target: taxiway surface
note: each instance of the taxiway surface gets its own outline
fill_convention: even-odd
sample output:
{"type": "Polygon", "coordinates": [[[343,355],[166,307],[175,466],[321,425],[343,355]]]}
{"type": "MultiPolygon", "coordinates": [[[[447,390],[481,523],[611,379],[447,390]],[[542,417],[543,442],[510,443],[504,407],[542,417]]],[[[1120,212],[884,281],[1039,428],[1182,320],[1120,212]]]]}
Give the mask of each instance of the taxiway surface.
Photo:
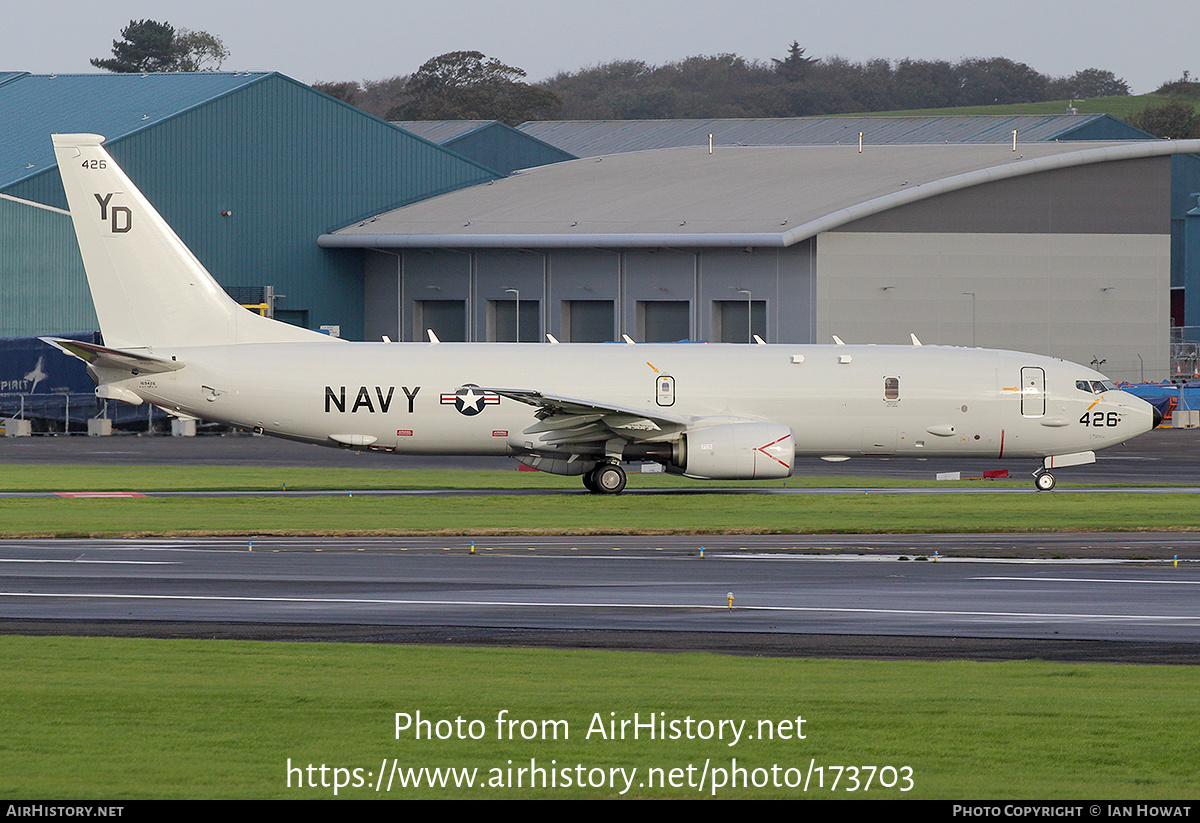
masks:
{"type": "MultiPolygon", "coordinates": [[[[254,544],[226,539],[0,541],[0,608],[9,625],[26,621],[69,621],[84,624],[154,623],[459,628],[531,632],[653,632],[680,638],[711,635],[812,635],[872,637],[885,646],[890,637],[955,639],[965,653],[971,639],[1002,638],[1030,641],[1114,641],[1200,646],[1200,566],[1167,561],[901,560],[895,554],[866,558],[837,554],[818,556],[713,543],[701,557],[698,547],[648,540],[641,545],[539,548],[538,540],[480,541],[473,556],[466,546],[446,547],[440,541],[271,538],[254,544]]],[[[696,647],[687,639],[678,648],[696,647]]]]}
{"type": "MultiPolygon", "coordinates": [[[[408,642],[488,642],[822,655],[1020,657],[1200,662],[1200,535],[1168,532],[1101,535],[857,535],[611,538],[479,538],[475,556],[468,554],[467,538],[268,538],[249,543],[237,539],[0,541],[0,631],[381,640],[408,642]]],[[[348,453],[259,438],[59,438],[0,442],[0,462],[299,465],[304,464],[413,467],[447,466],[447,460],[348,453]]],[[[1097,465],[1071,469],[1070,479],[1088,482],[1192,483],[1200,473],[1195,432],[1165,430],[1105,453],[1097,465]]],[[[951,468],[968,473],[1010,464],[861,460],[835,465],[807,461],[820,475],[917,476],[951,468]]],[[[459,468],[511,468],[511,462],[462,458],[459,468]]]]}

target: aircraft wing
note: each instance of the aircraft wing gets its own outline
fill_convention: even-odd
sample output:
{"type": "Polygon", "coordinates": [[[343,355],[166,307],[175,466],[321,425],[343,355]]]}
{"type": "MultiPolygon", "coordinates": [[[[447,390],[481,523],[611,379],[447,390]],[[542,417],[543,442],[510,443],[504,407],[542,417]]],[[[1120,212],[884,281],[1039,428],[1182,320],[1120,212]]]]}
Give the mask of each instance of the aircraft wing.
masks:
{"type": "Polygon", "coordinates": [[[537,435],[541,445],[548,448],[560,447],[567,444],[605,441],[615,436],[629,440],[648,440],[679,432],[694,424],[692,418],[662,409],[648,410],[591,400],[544,393],[539,391],[501,388],[486,388],[484,390],[537,408],[538,421],[524,430],[524,434],[537,435]]]}
{"type": "Polygon", "coordinates": [[[173,360],[167,360],[149,355],[119,350],[74,340],[41,336],[41,340],[65,353],[76,357],[96,367],[139,373],[159,373],[178,370],[184,367],[184,363],[173,360]]]}

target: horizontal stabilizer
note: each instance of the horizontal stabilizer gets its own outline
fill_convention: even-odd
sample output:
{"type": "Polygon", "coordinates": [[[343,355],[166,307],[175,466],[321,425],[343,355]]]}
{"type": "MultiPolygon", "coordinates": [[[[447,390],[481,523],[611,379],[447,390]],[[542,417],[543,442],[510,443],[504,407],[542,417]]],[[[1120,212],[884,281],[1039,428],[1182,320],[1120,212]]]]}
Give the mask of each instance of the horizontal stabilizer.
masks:
{"type": "Polygon", "coordinates": [[[179,370],[186,364],[173,360],[167,360],[153,356],[114,349],[74,340],[41,336],[42,341],[57,348],[65,353],[76,357],[97,368],[127,371],[134,373],[158,373],[179,370]]]}

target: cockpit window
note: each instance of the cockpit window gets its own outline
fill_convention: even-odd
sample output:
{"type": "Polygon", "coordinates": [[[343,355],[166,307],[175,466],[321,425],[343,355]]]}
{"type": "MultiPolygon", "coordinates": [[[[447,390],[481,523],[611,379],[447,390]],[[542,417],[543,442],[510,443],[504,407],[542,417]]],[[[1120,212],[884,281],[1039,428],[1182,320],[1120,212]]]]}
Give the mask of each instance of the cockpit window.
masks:
{"type": "Polygon", "coordinates": [[[1076,388],[1079,390],[1090,393],[1092,392],[1092,390],[1090,382],[1085,380],[1077,380],[1075,384],[1076,388]]]}
{"type": "Polygon", "coordinates": [[[1115,384],[1108,380],[1100,381],[1077,380],[1075,384],[1077,389],[1085,392],[1098,394],[1107,391],[1116,390],[1115,384]]]}

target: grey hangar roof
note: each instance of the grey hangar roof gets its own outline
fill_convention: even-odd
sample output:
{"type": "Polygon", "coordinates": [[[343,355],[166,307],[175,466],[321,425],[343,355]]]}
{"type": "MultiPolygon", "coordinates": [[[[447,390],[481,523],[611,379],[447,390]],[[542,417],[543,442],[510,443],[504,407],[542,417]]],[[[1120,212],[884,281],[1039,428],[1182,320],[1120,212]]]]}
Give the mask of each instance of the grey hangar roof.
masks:
{"type": "Polygon", "coordinates": [[[495,122],[494,120],[428,120],[426,121],[389,121],[394,125],[431,142],[441,144],[495,122]]]}
{"type": "Polygon", "coordinates": [[[554,164],[405,206],[320,237],[319,245],[328,248],[474,248],[785,247],[857,219],[937,195],[993,181],[1087,164],[1200,151],[1200,140],[1111,143],[1037,143],[1020,145],[1015,153],[1008,144],[910,145],[869,146],[860,154],[855,146],[720,147],[713,153],[694,147],[623,153],[554,164]]]}
{"type": "Polygon", "coordinates": [[[999,115],[837,116],[782,118],[728,118],[660,120],[531,121],[521,124],[518,129],[579,157],[684,146],[707,146],[710,133],[716,145],[857,145],[860,131],[866,144],[970,143],[1010,143],[1015,129],[1021,143],[1090,140],[1139,140],[1152,136],[1106,114],[1045,114],[1041,115],[999,115]]]}

